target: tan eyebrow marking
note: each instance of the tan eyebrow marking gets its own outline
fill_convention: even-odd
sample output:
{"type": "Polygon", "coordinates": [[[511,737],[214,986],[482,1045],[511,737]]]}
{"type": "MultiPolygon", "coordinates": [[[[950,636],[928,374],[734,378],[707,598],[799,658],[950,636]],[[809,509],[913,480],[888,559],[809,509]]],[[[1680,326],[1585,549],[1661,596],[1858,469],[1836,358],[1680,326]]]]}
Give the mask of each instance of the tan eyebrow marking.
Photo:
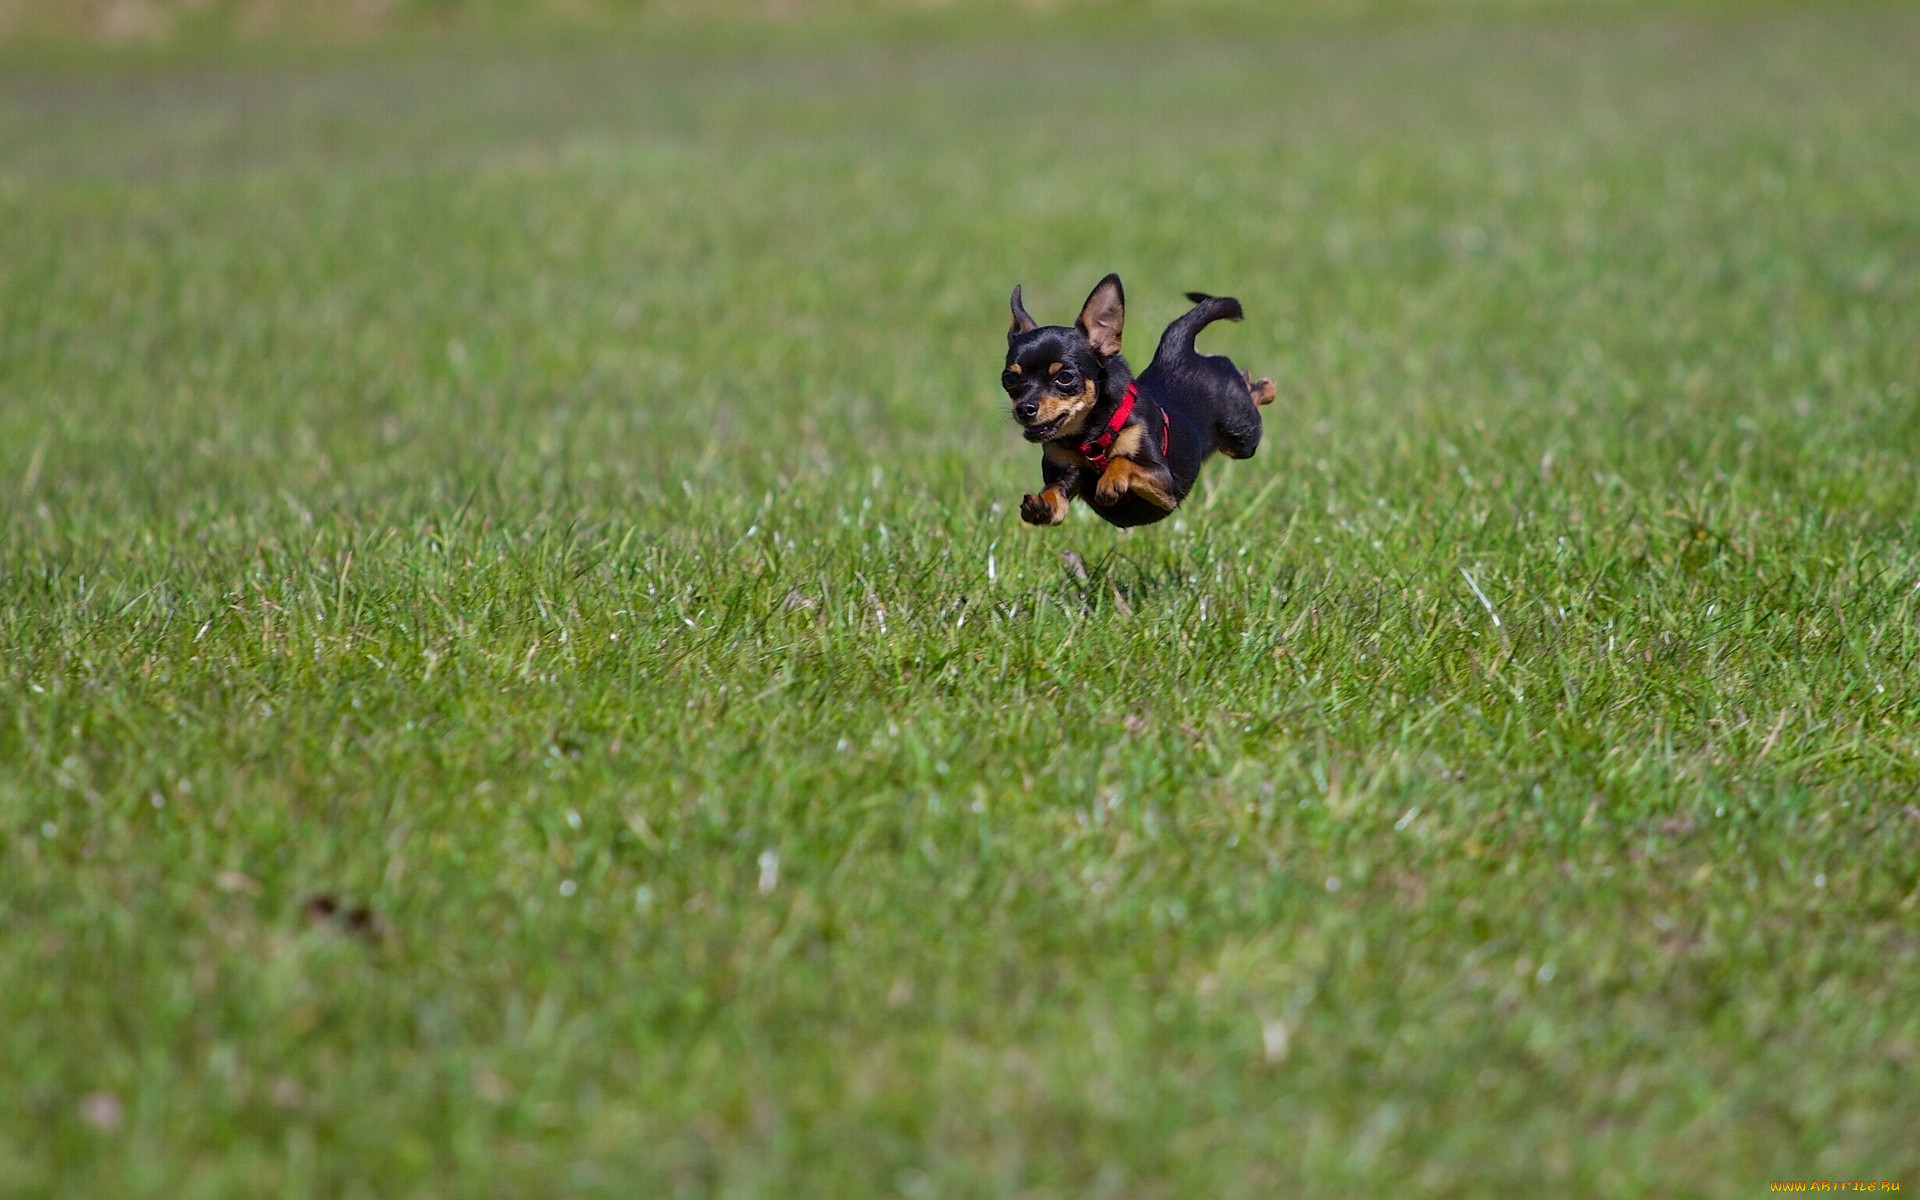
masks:
{"type": "Polygon", "coordinates": [[[1058,374],[1061,370],[1064,364],[1059,362],[1054,362],[1048,366],[1048,375],[1051,376],[1058,374]]]}
{"type": "Polygon", "coordinates": [[[1017,363],[1013,363],[1008,366],[1007,370],[1016,375],[1021,375],[1024,373],[1021,365],[1017,363]]]}

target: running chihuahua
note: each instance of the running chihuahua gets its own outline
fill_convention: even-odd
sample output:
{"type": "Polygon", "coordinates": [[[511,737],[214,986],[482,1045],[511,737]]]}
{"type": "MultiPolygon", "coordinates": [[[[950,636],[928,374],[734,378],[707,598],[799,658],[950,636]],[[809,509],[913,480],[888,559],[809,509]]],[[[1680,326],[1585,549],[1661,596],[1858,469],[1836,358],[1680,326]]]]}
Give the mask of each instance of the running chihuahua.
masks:
{"type": "Polygon", "coordinates": [[[1254,380],[1225,357],[1198,355],[1194,340],[1213,320],[1243,318],[1238,300],[1188,292],[1195,307],[1166,328],[1152,362],[1136,380],[1121,353],[1124,298],[1120,277],[1110,273],[1093,289],[1073,327],[1039,326],[1024,310],[1018,285],[1012,293],[1008,354],[1002,382],[1027,441],[1042,444],[1043,491],[1022,498],[1021,519],[1036,526],[1061,524],[1074,497],[1087,497],[1100,517],[1121,528],[1163,520],[1188,495],[1206,458],[1216,450],[1238,460],[1255,454],[1263,427],[1257,407],[1273,402],[1277,390],[1272,379],[1254,380]]]}

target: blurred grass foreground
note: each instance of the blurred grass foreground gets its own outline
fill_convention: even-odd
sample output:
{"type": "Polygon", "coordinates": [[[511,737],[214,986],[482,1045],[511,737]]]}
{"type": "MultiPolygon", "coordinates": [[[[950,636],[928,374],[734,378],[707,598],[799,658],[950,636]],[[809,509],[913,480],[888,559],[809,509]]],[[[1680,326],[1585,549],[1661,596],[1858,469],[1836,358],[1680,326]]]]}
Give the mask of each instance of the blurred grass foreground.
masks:
{"type": "Polygon", "coordinates": [[[1780,1179],[1920,1183],[1920,421],[1920,11],[1911,5],[1444,3],[673,6],[0,1],[0,1196],[1754,1197],[1780,1179]],[[1086,514],[1038,532],[1015,516],[1039,475],[995,388],[1013,283],[1041,319],[1063,322],[1106,270],[1124,274],[1136,366],[1189,287],[1240,296],[1250,316],[1202,343],[1281,382],[1257,458],[1215,465],[1173,520],[1125,535],[1086,514]]]}

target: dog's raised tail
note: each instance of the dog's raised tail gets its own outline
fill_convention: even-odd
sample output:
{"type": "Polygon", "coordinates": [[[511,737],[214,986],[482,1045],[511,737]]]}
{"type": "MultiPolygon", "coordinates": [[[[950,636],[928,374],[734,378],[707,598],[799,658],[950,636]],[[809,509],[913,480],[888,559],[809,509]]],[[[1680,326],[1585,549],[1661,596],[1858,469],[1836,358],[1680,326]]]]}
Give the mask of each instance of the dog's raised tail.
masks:
{"type": "Polygon", "coordinates": [[[1163,334],[1155,359],[1161,361],[1194,354],[1196,337],[1208,325],[1218,320],[1225,319],[1237,321],[1243,319],[1244,314],[1239,301],[1231,297],[1217,297],[1201,292],[1187,292],[1186,297],[1196,306],[1168,326],[1163,334]]]}

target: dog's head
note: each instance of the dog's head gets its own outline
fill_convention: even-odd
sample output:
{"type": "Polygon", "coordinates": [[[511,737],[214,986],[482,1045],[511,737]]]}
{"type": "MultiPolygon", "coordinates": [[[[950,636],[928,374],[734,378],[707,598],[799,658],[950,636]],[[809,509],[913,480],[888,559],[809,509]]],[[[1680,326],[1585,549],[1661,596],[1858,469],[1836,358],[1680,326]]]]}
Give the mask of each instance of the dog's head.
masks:
{"type": "Polygon", "coordinates": [[[1001,382],[1011,401],[1011,414],[1030,442],[1043,442],[1079,434],[1099,396],[1099,385],[1109,361],[1120,355],[1125,300],[1119,276],[1110,273],[1093,289],[1073,327],[1039,326],[1024,310],[1018,285],[1012,293],[1008,354],[1001,382]]]}

